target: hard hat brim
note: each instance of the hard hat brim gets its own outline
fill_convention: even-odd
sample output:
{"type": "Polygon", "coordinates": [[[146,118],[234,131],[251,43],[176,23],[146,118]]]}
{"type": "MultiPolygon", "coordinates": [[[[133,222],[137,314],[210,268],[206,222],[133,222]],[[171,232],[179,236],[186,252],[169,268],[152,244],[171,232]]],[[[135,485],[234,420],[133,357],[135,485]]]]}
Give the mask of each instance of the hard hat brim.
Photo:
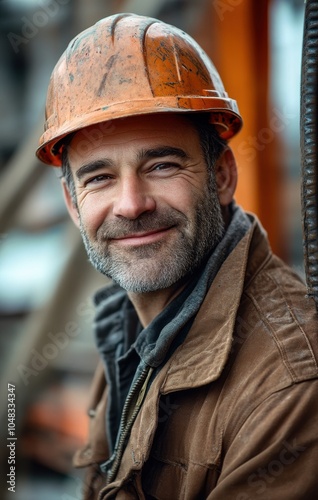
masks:
{"type": "MultiPolygon", "coordinates": [[[[71,124],[66,122],[65,127],[60,128],[58,136],[56,136],[54,130],[47,121],[46,126],[47,129],[40,138],[39,145],[36,151],[37,157],[43,162],[51,166],[60,167],[62,162],[63,139],[72,134],[82,129],[93,125],[97,125],[103,129],[112,132],[115,125],[114,120],[134,116],[157,113],[186,113],[205,112],[210,113],[210,121],[216,128],[220,136],[227,140],[234,136],[242,128],[242,120],[235,100],[226,97],[196,96],[173,96],[169,96],[153,98],[148,100],[136,100],[128,102],[121,102],[101,108],[77,117],[72,117],[71,124]]],[[[53,122],[55,117],[51,117],[53,122]]]]}

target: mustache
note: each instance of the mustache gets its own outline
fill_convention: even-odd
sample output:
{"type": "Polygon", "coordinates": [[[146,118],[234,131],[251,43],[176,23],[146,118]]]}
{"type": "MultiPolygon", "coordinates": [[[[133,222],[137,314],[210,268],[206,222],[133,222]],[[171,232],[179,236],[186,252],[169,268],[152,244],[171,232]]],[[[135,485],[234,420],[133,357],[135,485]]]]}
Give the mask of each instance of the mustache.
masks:
{"type": "Polygon", "coordinates": [[[164,228],[180,225],[188,222],[187,217],[182,213],[174,209],[170,209],[159,212],[151,213],[143,213],[138,218],[134,219],[119,218],[115,220],[104,221],[97,231],[97,236],[106,239],[123,238],[128,236],[131,234],[155,231],[164,228]]]}

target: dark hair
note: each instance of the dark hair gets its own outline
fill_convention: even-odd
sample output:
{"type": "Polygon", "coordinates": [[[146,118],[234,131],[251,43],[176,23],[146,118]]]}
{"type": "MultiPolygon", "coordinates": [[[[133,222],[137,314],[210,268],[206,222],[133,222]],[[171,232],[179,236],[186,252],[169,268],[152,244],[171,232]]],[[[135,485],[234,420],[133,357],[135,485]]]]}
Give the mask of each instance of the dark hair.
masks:
{"type": "Polygon", "coordinates": [[[201,146],[203,153],[204,159],[211,175],[214,171],[214,167],[218,159],[226,147],[227,145],[227,141],[221,138],[218,133],[216,129],[209,121],[209,113],[195,113],[187,115],[194,127],[198,133],[201,146]]]}
{"type": "MultiPolygon", "coordinates": [[[[205,161],[210,175],[214,174],[214,167],[216,162],[227,145],[227,142],[219,136],[214,126],[209,123],[209,113],[193,113],[184,115],[189,119],[196,130],[197,130],[205,161]]],[[[74,205],[77,206],[75,185],[73,175],[70,167],[68,155],[68,146],[74,134],[71,134],[65,138],[62,153],[62,163],[61,170],[67,186],[70,192],[74,205]]]]}
{"type": "Polygon", "coordinates": [[[77,207],[77,202],[75,186],[73,174],[70,166],[68,154],[68,147],[74,135],[75,134],[70,134],[65,138],[63,146],[61,158],[62,162],[61,167],[62,174],[62,178],[64,178],[67,187],[71,195],[72,200],[75,207],[77,207]]]}

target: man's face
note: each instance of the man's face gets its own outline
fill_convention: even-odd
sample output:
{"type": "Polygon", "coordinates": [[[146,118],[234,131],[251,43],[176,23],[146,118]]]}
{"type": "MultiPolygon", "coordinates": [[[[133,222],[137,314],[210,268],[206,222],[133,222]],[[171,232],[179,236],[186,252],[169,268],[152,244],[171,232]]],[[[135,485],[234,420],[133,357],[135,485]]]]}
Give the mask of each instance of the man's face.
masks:
{"type": "Polygon", "coordinates": [[[221,237],[223,232],[223,221],[213,175],[208,173],[197,131],[188,119],[177,115],[148,115],[118,120],[108,129],[103,130],[92,127],[77,133],[71,141],[68,152],[69,160],[74,179],[80,230],[90,260],[96,269],[112,279],[128,291],[142,293],[169,288],[192,273],[202,262],[221,237]]]}

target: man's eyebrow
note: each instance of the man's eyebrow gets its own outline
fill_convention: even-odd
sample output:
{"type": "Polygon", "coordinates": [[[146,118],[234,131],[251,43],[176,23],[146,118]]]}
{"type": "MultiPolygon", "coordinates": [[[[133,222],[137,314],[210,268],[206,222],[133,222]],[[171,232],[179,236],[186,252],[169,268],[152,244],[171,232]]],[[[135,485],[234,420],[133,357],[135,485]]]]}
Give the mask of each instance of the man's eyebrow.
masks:
{"type": "Polygon", "coordinates": [[[162,158],[168,156],[174,156],[178,158],[185,159],[189,159],[190,157],[189,156],[183,149],[175,147],[169,146],[158,146],[158,147],[147,149],[143,149],[138,155],[138,159],[140,160],[158,158],[162,158]]]}
{"type": "Polygon", "coordinates": [[[95,172],[105,167],[106,166],[111,166],[112,162],[111,161],[107,159],[102,159],[104,160],[97,160],[84,165],[79,168],[76,172],[76,176],[78,180],[80,180],[86,175],[90,173],[95,172]]]}
{"type": "MultiPolygon", "coordinates": [[[[187,159],[191,158],[184,150],[180,148],[168,146],[160,146],[155,148],[143,149],[138,153],[138,161],[144,160],[146,159],[161,158],[169,156],[174,156],[178,158],[187,159]]],[[[95,172],[105,167],[109,166],[113,166],[113,162],[106,158],[91,162],[80,167],[75,173],[78,180],[80,180],[86,175],[90,173],[95,172]]]]}

